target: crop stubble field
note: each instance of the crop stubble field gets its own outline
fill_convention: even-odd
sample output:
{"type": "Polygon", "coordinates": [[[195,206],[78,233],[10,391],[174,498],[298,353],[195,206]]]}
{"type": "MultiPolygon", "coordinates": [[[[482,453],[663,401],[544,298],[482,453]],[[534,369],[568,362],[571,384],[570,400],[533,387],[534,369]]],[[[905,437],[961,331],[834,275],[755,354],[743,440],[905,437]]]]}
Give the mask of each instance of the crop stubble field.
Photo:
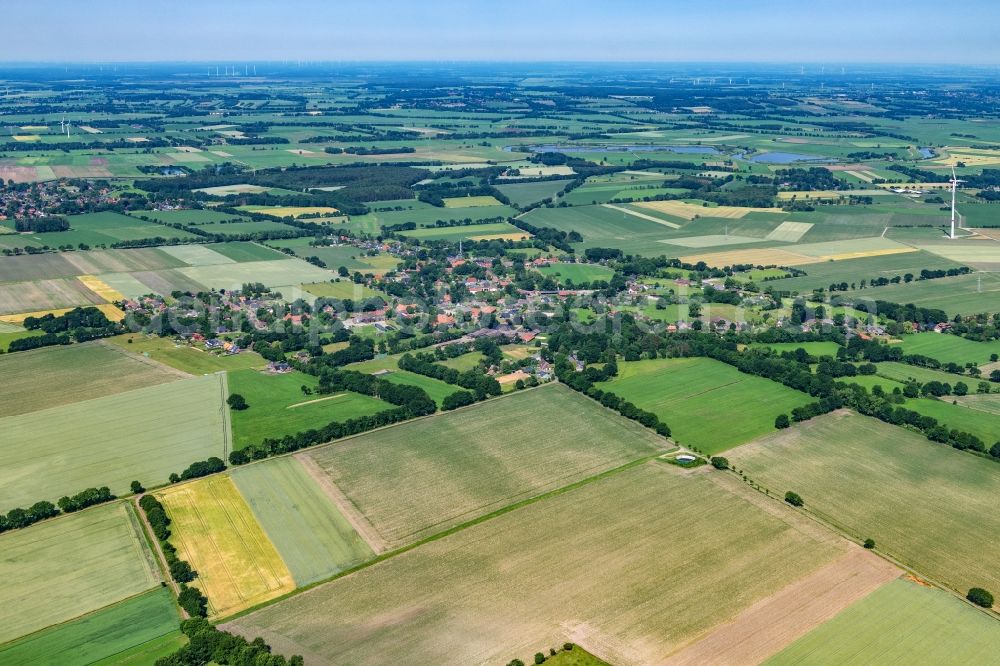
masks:
{"type": "Polygon", "coordinates": [[[280,651],[302,654],[315,663],[482,663],[508,660],[511,654],[535,652],[535,647],[575,641],[611,663],[624,665],[659,662],[752,604],[832,561],[844,548],[826,536],[801,526],[788,509],[765,511],[733,493],[722,491],[702,474],[692,475],[658,462],[650,462],[523,507],[230,622],[226,627],[246,634],[261,635],[280,651]]]}
{"type": "Polygon", "coordinates": [[[383,538],[393,545],[402,545],[524,499],[663,450],[668,443],[646,429],[561,386],[550,386],[512,395],[458,411],[365,435],[302,453],[317,464],[383,538]]]}
{"type": "Polygon", "coordinates": [[[1000,590],[1000,553],[990,545],[1000,536],[1000,518],[994,508],[1000,488],[1000,471],[995,463],[926,440],[923,436],[867,417],[843,411],[821,416],[729,452],[726,456],[750,478],[780,495],[791,489],[803,496],[808,509],[836,523],[857,538],[873,538],[881,550],[936,581],[963,593],[974,586],[1000,590]]]}

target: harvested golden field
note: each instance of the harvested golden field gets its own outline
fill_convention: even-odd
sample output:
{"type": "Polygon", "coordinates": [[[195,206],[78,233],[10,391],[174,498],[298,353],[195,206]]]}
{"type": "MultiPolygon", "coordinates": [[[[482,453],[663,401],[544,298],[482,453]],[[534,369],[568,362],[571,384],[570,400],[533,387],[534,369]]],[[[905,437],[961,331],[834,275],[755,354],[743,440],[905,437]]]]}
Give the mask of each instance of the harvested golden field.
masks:
{"type": "MultiPolygon", "coordinates": [[[[740,615],[746,609],[827,565],[845,553],[844,544],[772,499],[747,500],[743,488],[733,493],[710,480],[718,472],[706,469],[693,473],[653,460],[531,504],[401,554],[228,623],[226,629],[264,637],[278,652],[300,654],[310,663],[377,664],[400,663],[506,663],[514,655],[533,654],[539,647],[571,641],[617,665],[662,663],[667,657],[740,615]]],[[[796,603],[771,608],[773,623],[799,612],[796,603]]]]}
{"type": "Polygon", "coordinates": [[[90,275],[82,275],[77,278],[82,283],[89,289],[105,300],[110,302],[126,300],[126,296],[112,287],[96,276],[90,275]]]}
{"type": "MultiPolygon", "coordinates": [[[[16,314],[0,315],[0,322],[20,325],[27,317],[41,317],[47,314],[51,314],[59,316],[68,312],[74,308],[61,308],[60,309],[33,311],[35,312],[24,312],[16,314]]],[[[106,315],[109,320],[117,322],[125,319],[125,313],[111,303],[105,304],[97,304],[92,306],[95,307],[106,315]]],[[[91,306],[79,306],[82,307],[91,307],[91,306]]]]}
{"type": "Polygon", "coordinates": [[[178,555],[199,572],[193,584],[201,589],[209,601],[209,615],[213,617],[228,615],[288,592],[296,588],[292,576],[275,547],[268,539],[230,477],[226,475],[209,477],[157,492],[157,497],[162,501],[171,520],[171,541],[178,550],[178,555]]]}

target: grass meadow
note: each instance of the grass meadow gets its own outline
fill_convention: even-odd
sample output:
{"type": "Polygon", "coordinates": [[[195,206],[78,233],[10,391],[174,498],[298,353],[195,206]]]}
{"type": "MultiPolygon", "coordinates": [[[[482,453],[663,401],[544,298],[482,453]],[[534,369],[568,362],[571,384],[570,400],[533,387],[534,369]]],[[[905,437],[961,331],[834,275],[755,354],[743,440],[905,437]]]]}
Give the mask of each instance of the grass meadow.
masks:
{"type": "Polygon", "coordinates": [[[903,336],[901,345],[905,354],[917,354],[934,358],[942,362],[952,362],[963,366],[970,361],[980,366],[989,363],[991,354],[1000,354],[1000,341],[986,342],[971,341],[956,335],[925,332],[903,336]]]}
{"type": "Polygon", "coordinates": [[[244,351],[237,355],[219,354],[207,351],[181,343],[176,343],[168,338],[128,333],[106,339],[107,342],[133,353],[142,355],[160,363],[192,375],[200,375],[251,368],[264,368],[267,362],[260,356],[253,352],[244,351]]]}
{"type": "Polygon", "coordinates": [[[1000,537],[1000,518],[995,510],[995,499],[1000,491],[1000,465],[927,440],[921,435],[850,412],[837,412],[805,422],[728,453],[731,462],[753,480],[780,495],[791,489],[804,497],[806,509],[835,523],[857,539],[874,538],[879,549],[929,578],[963,593],[974,586],[1000,590],[1000,552],[990,546],[1000,537]]]}
{"type": "Polygon", "coordinates": [[[4,581],[0,594],[0,643],[67,621],[151,589],[160,582],[160,575],[133,509],[124,502],[114,502],[46,521],[23,530],[8,532],[0,536],[0,576],[4,581]]]}
{"type": "Polygon", "coordinates": [[[214,456],[226,459],[227,441],[222,376],[214,375],[167,383],[0,419],[0,430],[5,434],[0,446],[5,462],[0,474],[0,511],[27,505],[43,499],[54,501],[63,495],[76,493],[88,487],[108,486],[116,494],[127,492],[131,480],[137,480],[149,487],[165,482],[170,473],[182,471],[192,462],[214,456]]]}
{"type": "MultiPolygon", "coordinates": [[[[569,640],[593,648],[612,664],[661,663],[673,652],[749,606],[833,560],[841,547],[814,531],[797,527],[797,516],[779,507],[770,513],[719,487],[709,477],[653,462],[629,469],[535,502],[227,623],[224,627],[250,636],[265,632],[277,652],[307,654],[324,663],[502,663],[569,640]]],[[[399,487],[400,498],[417,499],[399,487]]]]}
{"type": "Polygon", "coordinates": [[[685,358],[681,359],[660,359],[620,363],[618,377],[599,385],[602,389],[611,391],[641,408],[657,414],[671,429],[673,438],[679,443],[712,454],[721,452],[774,430],[774,420],[778,415],[811,401],[810,396],[766,379],[742,373],[727,364],[708,358],[685,358]]]}
{"type": "Polygon", "coordinates": [[[568,263],[559,263],[540,267],[535,270],[546,276],[551,277],[561,284],[571,281],[576,284],[598,280],[606,281],[610,279],[614,273],[612,270],[599,265],[568,263]]]}
{"type": "Polygon", "coordinates": [[[315,377],[296,371],[285,374],[266,374],[255,370],[246,369],[229,372],[229,394],[241,394],[250,406],[245,410],[231,412],[234,449],[238,450],[267,438],[278,438],[301,431],[324,426],[333,421],[342,421],[359,416],[369,415],[391,408],[389,404],[370,396],[345,391],[330,395],[305,395],[301,389],[302,385],[314,390],[318,381],[315,377]]]}
{"type": "Polygon", "coordinates": [[[546,491],[666,449],[667,441],[562,386],[549,386],[514,394],[471,407],[360,436],[303,453],[316,463],[387,542],[402,545],[546,491]]]}

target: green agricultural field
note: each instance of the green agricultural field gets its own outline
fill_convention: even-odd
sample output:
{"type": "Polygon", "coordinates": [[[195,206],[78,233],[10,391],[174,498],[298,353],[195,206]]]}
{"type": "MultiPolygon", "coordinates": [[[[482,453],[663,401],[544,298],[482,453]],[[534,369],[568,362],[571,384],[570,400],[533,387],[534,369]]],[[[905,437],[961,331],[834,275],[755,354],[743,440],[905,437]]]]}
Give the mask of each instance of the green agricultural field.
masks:
{"type": "MultiPolygon", "coordinates": [[[[918,277],[922,269],[935,270],[943,270],[959,267],[958,263],[939,257],[928,252],[920,251],[873,257],[869,257],[811,264],[799,267],[807,273],[803,276],[767,281],[766,285],[776,290],[810,293],[814,288],[828,288],[830,284],[845,282],[859,286],[861,280],[869,281],[874,278],[904,276],[908,273],[918,277]]],[[[857,297],[869,296],[867,290],[852,292],[857,297]]],[[[793,245],[789,250],[796,251],[793,245]]]]}
{"type": "Polygon", "coordinates": [[[876,386],[880,386],[887,394],[898,388],[901,392],[906,384],[877,375],[858,375],[851,377],[845,377],[839,378],[840,382],[857,384],[864,387],[870,391],[876,386]]]}
{"type": "Polygon", "coordinates": [[[660,243],[669,237],[671,228],[659,223],[598,205],[594,206],[577,206],[565,208],[536,208],[521,218],[526,222],[539,227],[551,227],[565,232],[578,231],[585,240],[579,247],[607,247],[620,249],[627,253],[654,256],[666,253],[666,248],[660,243]]]}
{"type": "Polygon", "coordinates": [[[503,184],[496,188],[507,197],[512,203],[523,207],[553,197],[567,185],[570,180],[555,180],[538,182],[503,184]]]}
{"type": "Polygon", "coordinates": [[[389,544],[402,545],[518,501],[602,471],[665,450],[667,442],[646,429],[562,386],[549,386],[522,392],[475,406],[360,436],[304,454],[323,470],[389,544]]]}
{"type": "Polygon", "coordinates": [[[373,557],[373,551],[358,534],[324,491],[295,457],[282,457],[262,463],[237,468],[230,475],[270,540],[274,544],[299,587],[328,577],[373,557]]]}
{"type": "Polygon", "coordinates": [[[185,375],[140,356],[127,354],[116,347],[96,342],[90,342],[63,347],[51,347],[0,356],[0,375],[4,380],[0,388],[0,416],[10,416],[48,408],[177,380],[185,375]]]}
{"type": "Polygon", "coordinates": [[[591,654],[579,646],[575,646],[570,650],[559,650],[557,654],[546,659],[546,663],[550,666],[612,666],[591,654]]]}
{"type": "Polygon", "coordinates": [[[63,495],[75,493],[89,487],[109,486],[115,494],[127,492],[131,481],[139,479],[147,488],[165,482],[170,473],[182,471],[192,462],[214,456],[226,459],[228,447],[227,423],[224,408],[224,375],[212,375],[171,382],[0,419],[0,429],[4,434],[0,447],[5,463],[0,474],[0,511],[26,506],[43,499],[54,501],[63,495]]]}
{"type": "Polygon", "coordinates": [[[0,662],[10,665],[49,663],[67,666],[82,666],[127,652],[151,642],[156,642],[175,633],[180,617],[172,594],[167,588],[159,588],[66,623],[38,632],[0,648],[0,662]]]}
{"type": "Polygon", "coordinates": [[[445,208],[469,208],[493,206],[502,206],[501,202],[492,196],[463,196],[465,197],[443,198],[445,208]]]}
{"type": "Polygon", "coordinates": [[[308,244],[314,239],[310,238],[294,238],[268,241],[268,245],[277,248],[286,248],[292,250],[300,258],[311,257],[315,256],[324,262],[330,270],[335,270],[343,266],[353,272],[372,273],[382,273],[395,267],[400,259],[389,254],[382,254],[374,256],[365,256],[359,248],[347,245],[315,246],[308,244]]]}
{"type": "Polygon", "coordinates": [[[347,279],[340,279],[334,282],[317,282],[302,285],[302,289],[317,297],[341,299],[350,299],[357,303],[368,299],[378,297],[388,301],[388,296],[382,292],[370,288],[347,279]]]}
{"type": "Polygon", "coordinates": [[[209,209],[182,209],[161,211],[146,210],[133,212],[132,215],[136,217],[142,216],[165,224],[182,224],[186,226],[197,226],[209,224],[215,224],[234,220],[249,221],[249,219],[238,215],[209,209]]]}
{"type": "Polygon", "coordinates": [[[225,243],[215,244],[207,246],[214,251],[237,262],[250,262],[287,259],[287,255],[257,243],[251,242],[229,242],[225,243]]]}
{"type": "Polygon", "coordinates": [[[810,420],[730,452],[727,457],[752,480],[770,489],[772,495],[794,490],[804,498],[806,508],[843,528],[856,539],[873,538],[879,549],[935,581],[964,593],[973,585],[1000,591],[1000,552],[990,546],[1000,537],[1000,517],[995,510],[995,499],[1000,491],[1000,465],[928,440],[922,435],[853,413],[838,412],[810,420]],[[831,470],[841,470],[843,474],[830,474],[831,470]]]}
{"type": "Polygon", "coordinates": [[[614,273],[611,269],[598,265],[573,263],[558,263],[547,266],[543,266],[536,269],[545,276],[551,277],[562,285],[570,281],[576,284],[595,281],[608,281],[614,273]]]}
{"type": "Polygon", "coordinates": [[[841,347],[837,343],[828,341],[819,341],[817,342],[766,343],[760,345],[771,349],[779,353],[798,349],[802,349],[812,356],[836,356],[837,352],[841,347]]]}
{"type": "MultiPolygon", "coordinates": [[[[836,557],[843,547],[777,504],[767,512],[702,474],[694,475],[669,465],[648,463],[547,498],[463,530],[222,625],[247,636],[265,634],[276,652],[306,654],[323,663],[502,663],[569,640],[598,646],[609,663],[663,663],[670,654],[734,617],[740,611],[814,571],[836,557]],[[371,630],[391,621],[390,630],[371,630]]],[[[783,618],[775,613],[768,620],[779,623],[783,618]]],[[[395,489],[400,497],[407,497],[407,489],[395,489]]],[[[532,470],[553,470],[557,467],[537,466],[532,470]]]]}
{"type": "Polygon", "coordinates": [[[862,295],[868,298],[903,303],[911,303],[922,307],[942,309],[952,317],[957,314],[968,315],[986,312],[993,313],[1000,312],[1000,275],[993,273],[977,273],[953,277],[911,282],[907,284],[892,285],[867,289],[862,295]]]}
{"type": "Polygon", "coordinates": [[[514,217],[519,212],[508,206],[483,206],[467,208],[449,208],[437,207],[415,200],[392,201],[376,202],[372,205],[373,211],[364,215],[351,217],[348,226],[353,229],[376,235],[381,227],[413,222],[419,227],[432,227],[439,221],[455,221],[468,219],[474,222],[487,219],[514,217]],[[392,210],[398,207],[402,210],[392,210]]]}
{"type": "Polygon", "coordinates": [[[475,224],[451,227],[429,228],[419,228],[415,230],[399,232],[403,236],[419,240],[451,241],[456,243],[460,240],[487,238],[495,236],[503,236],[515,239],[522,237],[526,238],[531,235],[506,222],[475,224]]]}
{"type": "Polygon", "coordinates": [[[20,330],[6,330],[0,329],[0,350],[7,351],[11,342],[15,340],[42,335],[43,331],[31,331],[25,330],[20,327],[16,328],[20,330]]]}
{"type": "MultiPolygon", "coordinates": [[[[987,450],[995,443],[1000,441],[1000,420],[993,414],[980,410],[970,409],[961,404],[951,404],[956,398],[946,396],[941,399],[927,398],[907,399],[904,406],[921,414],[935,418],[941,424],[947,426],[949,430],[954,429],[965,431],[977,436],[983,441],[987,450]]],[[[975,382],[971,387],[975,390],[975,382]]]]}
{"type": "Polygon", "coordinates": [[[158,638],[92,663],[92,666],[148,666],[155,663],[157,659],[169,656],[188,643],[188,639],[177,629],[158,638]]]}
{"type": "Polygon", "coordinates": [[[266,361],[256,353],[244,351],[236,355],[222,354],[211,352],[166,338],[128,333],[106,339],[106,342],[192,375],[202,375],[224,371],[265,367],[266,361]]]}
{"type": "Polygon", "coordinates": [[[394,369],[387,374],[380,375],[381,379],[398,384],[403,384],[416,386],[426,391],[431,398],[440,406],[444,398],[462,388],[430,377],[407,371],[394,369]]]}
{"type": "Polygon", "coordinates": [[[133,509],[124,502],[115,502],[57,518],[24,529],[0,534],[0,576],[5,582],[0,593],[0,643],[67,621],[151,589],[160,582],[160,576],[133,509]]]}
{"type": "Polygon", "coordinates": [[[774,430],[775,417],[811,401],[809,396],[766,379],[742,373],[731,366],[710,358],[686,358],[682,359],[661,359],[620,363],[618,377],[599,385],[602,389],[610,391],[641,408],[657,414],[672,430],[672,437],[679,443],[713,455],[774,430]]]}
{"type": "Polygon", "coordinates": [[[902,363],[890,362],[877,363],[877,375],[906,384],[911,379],[923,383],[938,381],[952,385],[959,381],[965,382],[973,392],[980,379],[969,376],[964,376],[902,363]]]}
{"type": "Polygon", "coordinates": [[[193,266],[176,270],[191,280],[207,287],[219,289],[238,289],[245,283],[254,282],[263,284],[269,287],[324,281],[334,277],[332,273],[301,260],[290,258],[281,260],[244,262],[209,266],[193,266]]]}
{"type": "Polygon", "coordinates": [[[248,220],[236,223],[212,223],[199,225],[198,230],[208,233],[228,238],[238,237],[248,234],[267,232],[282,232],[292,230],[289,226],[278,221],[264,220],[248,220]]]}
{"type": "Polygon", "coordinates": [[[807,663],[819,666],[833,666],[848,663],[884,664],[947,663],[991,663],[1000,651],[1000,624],[945,592],[900,579],[881,588],[799,639],[764,663],[768,666],[781,666],[807,663]]]}
{"type": "Polygon", "coordinates": [[[990,362],[991,354],[1000,354],[1000,341],[986,342],[979,342],[968,340],[956,335],[925,332],[902,336],[902,348],[905,354],[917,354],[934,358],[944,363],[951,362],[964,366],[967,362],[973,362],[979,365],[984,365],[990,362]]]}
{"type": "Polygon", "coordinates": [[[238,450],[267,438],[277,438],[314,428],[319,428],[333,422],[376,413],[393,407],[387,403],[369,396],[345,391],[330,395],[304,394],[300,387],[315,389],[318,380],[313,376],[295,371],[287,374],[268,374],[249,369],[229,372],[229,392],[244,396],[249,406],[246,410],[232,411],[233,447],[238,450]]]}
{"type": "Polygon", "coordinates": [[[14,282],[73,277],[83,275],[93,275],[122,272],[157,270],[185,266],[184,262],[178,259],[163,249],[157,248],[138,248],[136,249],[120,249],[66,252],[11,256],[0,256],[0,282],[14,282]]]}
{"type": "MultiPolygon", "coordinates": [[[[183,262],[183,265],[190,266],[199,265],[197,266],[209,265],[226,264],[233,263],[233,260],[216,251],[209,245],[197,244],[190,244],[186,245],[177,245],[165,247],[163,251],[183,262]]],[[[222,244],[216,244],[217,247],[222,244]]],[[[124,275],[120,273],[116,275],[124,275]]]]}
{"type": "Polygon", "coordinates": [[[161,237],[165,239],[196,239],[195,235],[185,231],[141,220],[114,212],[106,211],[102,212],[66,216],[70,223],[71,230],[41,234],[22,234],[0,235],[0,248],[33,247],[70,245],[76,247],[81,243],[89,246],[110,245],[123,241],[134,241],[161,237]]]}
{"type": "Polygon", "coordinates": [[[485,357],[481,352],[474,351],[463,354],[459,356],[441,361],[438,361],[438,364],[458,370],[461,372],[477,368],[479,364],[485,357]]]}

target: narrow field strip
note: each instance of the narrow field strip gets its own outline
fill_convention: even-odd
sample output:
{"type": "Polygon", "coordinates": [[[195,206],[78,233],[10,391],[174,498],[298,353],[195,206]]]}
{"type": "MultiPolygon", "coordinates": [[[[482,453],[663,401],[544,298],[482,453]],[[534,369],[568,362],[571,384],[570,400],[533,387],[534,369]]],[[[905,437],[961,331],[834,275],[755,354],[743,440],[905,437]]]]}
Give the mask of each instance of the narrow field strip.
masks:
{"type": "Polygon", "coordinates": [[[661,219],[651,215],[645,214],[619,206],[611,204],[600,204],[605,208],[621,212],[628,215],[654,222],[661,225],[676,229],[681,228],[681,225],[661,219]]]}

